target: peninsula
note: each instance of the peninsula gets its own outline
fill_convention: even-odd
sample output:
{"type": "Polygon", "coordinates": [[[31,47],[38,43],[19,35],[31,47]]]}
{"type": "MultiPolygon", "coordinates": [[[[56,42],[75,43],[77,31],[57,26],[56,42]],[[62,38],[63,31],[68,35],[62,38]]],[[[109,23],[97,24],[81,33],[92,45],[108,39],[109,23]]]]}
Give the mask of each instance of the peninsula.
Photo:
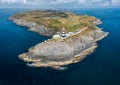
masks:
{"type": "Polygon", "coordinates": [[[40,43],[33,47],[31,47],[27,53],[20,54],[19,57],[21,59],[30,64],[27,65],[31,66],[38,67],[49,67],[58,68],[62,66],[70,64],[80,62],[83,58],[84,60],[85,56],[93,52],[94,50],[97,46],[97,42],[107,36],[110,33],[102,31],[100,28],[99,28],[96,26],[102,23],[101,21],[93,16],[83,15],[77,15],[73,13],[69,12],[53,11],[49,10],[45,11],[34,10],[36,11],[30,11],[16,14],[10,17],[11,20],[15,23],[19,25],[28,27],[28,29],[34,32],[36,32],[42,35],[48,36],[52,36],[52,38],[44,41],[45,42],[40,43]]]}

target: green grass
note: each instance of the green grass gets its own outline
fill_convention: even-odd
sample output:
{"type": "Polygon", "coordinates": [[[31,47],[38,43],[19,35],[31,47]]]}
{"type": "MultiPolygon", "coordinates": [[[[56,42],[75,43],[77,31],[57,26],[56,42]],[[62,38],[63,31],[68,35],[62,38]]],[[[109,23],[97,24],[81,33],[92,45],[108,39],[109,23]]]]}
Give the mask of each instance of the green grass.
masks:
{"type": "Polygon", "coordinates": [[[20,13],[13,16],[14,17],[18,19],[24,19],[24,20],[36,22],[38,25],[43,25],[49,28],[53,29],[57,31],[61,31],[62,27],[65,27],[66,31],[70,31],[74,32],[75,31],[83,28],[89,26],[89,29],[93,29],[91,30],[95,29],[95,25],[94,27],[93,23],[96,19],[97,18],[86,15],[76,15],[72,13],[66,12],[50,11],[41,11],[35,10],[37,11],[32,11],[28,12],[20,13]]]}
{"type": "Polygon", "coordinates": [[[56,20],[50,20],[50,24],[49,27],[52,28],[60,28],[62,26],[61,22],[55,19],[56,20]]]}

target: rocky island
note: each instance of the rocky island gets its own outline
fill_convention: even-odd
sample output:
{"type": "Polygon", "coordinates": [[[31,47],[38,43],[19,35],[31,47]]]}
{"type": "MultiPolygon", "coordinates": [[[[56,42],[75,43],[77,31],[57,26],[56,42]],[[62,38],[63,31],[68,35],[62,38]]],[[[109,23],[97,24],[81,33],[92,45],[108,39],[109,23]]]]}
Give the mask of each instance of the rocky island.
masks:
{"type": "Polygon", "coordinates": [[[36,11],[31,11],[27,12],[19,13],[12,16],[10,18],[13,22],[19,25],[28,27],[29,30],[36,32],[42,35],[48,36],[52,36],[52,38],[44,41],[45,42],[40,43],[33,47],[31,47],[27,53],[21,54],[20,53],[19,58],[30,64],[27,65],[37,67],[49,67],[58,68],[62,66],[70,64],[80,62],[83,58],[84,60],[85,56],[93,52],[94,50],[97,46],[97,41],[101,40],[102,39],[108,35],[108,32],[105,32],[103,31],[99,28],[96,26],[102,23],[101,21],[93,16],[83,15],[77,15],[73,13],[69,12],[54,11],[46,10],[48,11],[44,11],[34,10],[36,11]]]}

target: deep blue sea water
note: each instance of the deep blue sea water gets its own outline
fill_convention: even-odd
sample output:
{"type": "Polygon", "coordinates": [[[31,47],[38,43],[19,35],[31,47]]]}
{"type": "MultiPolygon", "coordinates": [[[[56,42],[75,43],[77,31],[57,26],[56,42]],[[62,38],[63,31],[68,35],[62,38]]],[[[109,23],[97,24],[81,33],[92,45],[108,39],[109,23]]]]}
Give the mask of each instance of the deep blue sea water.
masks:
{"type": "Polygon", "coordinates": [[[102,24],[98,26],[105,29],[102,30],[109,32],[110,32],[109,36],[97,43],[99,47],[95,50],[95,52],[88,56],[83,61],[76,64],[69,65],[68,68],[70,69],[63,71],[59,71],[49,68],[38,68],[28,67],[25,62],[24,62],[17,57],[18,55],[22,53],[27,52],[27,49],[37,44],[38,43],[43,41],[49,38],[27,30],[26,27],[18,26],[10,21],[9,22],[8,17],[18,12],[25,11],[27,10],[23,9],[0,9],[0,85],[120,85],[120,8],[100,8],[94,9],[90,8],[92,9],[83,9],[75,10],[73,11],[77,14],[87,14],[93,16],[95,16],[103,21],[103,24],[102,24]]]}

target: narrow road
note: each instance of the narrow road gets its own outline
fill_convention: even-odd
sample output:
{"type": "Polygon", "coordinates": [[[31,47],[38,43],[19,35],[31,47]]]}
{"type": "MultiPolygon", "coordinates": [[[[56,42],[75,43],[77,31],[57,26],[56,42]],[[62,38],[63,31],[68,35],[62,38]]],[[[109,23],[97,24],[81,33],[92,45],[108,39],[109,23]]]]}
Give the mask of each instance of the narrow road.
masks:
{"type": "Polygon", "coordinates": [[[76,33],[75,34],[75,35],[80,33],[87,29],[88,27],[88,26],[84,28],[83,29],[76,33]]]}

